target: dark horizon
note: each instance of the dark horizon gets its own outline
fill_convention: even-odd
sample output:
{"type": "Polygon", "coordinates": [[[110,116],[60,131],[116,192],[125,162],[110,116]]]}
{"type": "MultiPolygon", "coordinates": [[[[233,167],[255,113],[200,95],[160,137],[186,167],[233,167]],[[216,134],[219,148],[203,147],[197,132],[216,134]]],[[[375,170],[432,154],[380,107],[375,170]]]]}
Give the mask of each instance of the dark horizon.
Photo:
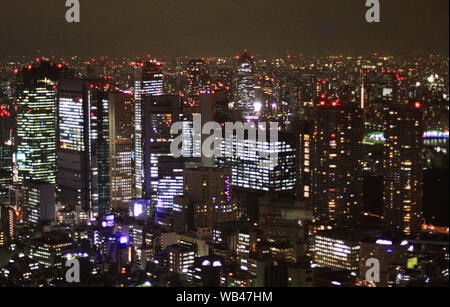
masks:
{"type": "Polygon", "coordinates": [[[381,22],[369,24],[365,19],[365,1],[344,0],[338,1],[331,0],[303,1],[284,0],[276,3],[266,0],[229,1],[225,2],[214,0],[193,0],[188,3],[179,0],[165,1],[144,0],[122,1],[81,0],[81,21],[78,25],[65,22],[65,1],[47,0],[36,1],[16,0],[6,0],[0,3],[0,17],[5,25],[0,30],[0,43],[5,46],[0,52],[0,56],[35,55],[38,49],[43,55],[74,56],[95,56],[99,55],[122,56],[149,54],[155,57],[204,56],[230,56],[239,54],[246,48],[251,54],[268,55],[303,54],[307,56],[339,54],[362,56],[378,53],[382,55],[409,56],[428,54],[439,54],[445,56],[449,54],[448,35],[448,20],[449,2],[445,0],[420,1],[416,0],[381,1],[381,22]]]}

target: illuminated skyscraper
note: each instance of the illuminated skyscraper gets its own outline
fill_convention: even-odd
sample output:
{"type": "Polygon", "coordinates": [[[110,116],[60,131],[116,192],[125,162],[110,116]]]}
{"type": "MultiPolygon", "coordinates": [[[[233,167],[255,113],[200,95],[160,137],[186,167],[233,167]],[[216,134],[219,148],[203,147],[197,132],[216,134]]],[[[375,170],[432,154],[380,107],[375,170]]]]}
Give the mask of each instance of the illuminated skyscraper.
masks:
{"type": "MultiPolygon", "coordinates": [[[[2,232],[4,237],[3,242],[9,241],[13,241],[15,238],[15,234],[16,216],[15,212],[13,208],[8,206],[4,206],[0,205],[0,237],[2,234],[1,235],[2,232]]],[[[0,246],[2,245],[0,241],[0,246]]],[[[1,237],[0,240],[1,242],[1,237]]]]}
{"type": "Polygon", "coordinates": [[[240,57],[238,57],[237,64],[238,65],[237,70],[238,83],[237,90],[237,108],[247,114],[253,112],[253,105],[255,101],[255,65],[253,57],[248,55],[246,50],[245,53],[240,57]]]}
{"type": "Polygon", "coordinates": [[[296,182],[296,172],[295,167],[296,157],[296,150],[294,146],[294,136],[287,133],[280,133],[277,140],[258,141],[254,142],[247,139],[239,140],[234,136],[232,146],[232,156],[227,156],[227,149],[225,141],[222,144],[222,155],[216,159],[216,165],[220,167],[230,168],[232,171],[232,185],[237,188],[249,191],[274,192],[279,192],[286,191],[293,192],[296,182]],[[275,164],[269,156],[269,152],[277,154],[277,160],[275,164]],[[256,147],[258,151],[253,150],[256,147]]]}
{"type": "Polygon", "coordinates": [[[135,65],[135,89],[134,87],[135,105],[134,119],[135,125],[134,145],[135,149],[135,189],[136,197],[142,197],[143,187],[143,169],[142,126],[143,128],[142,120],[143,112],[142,114],[144,99],[145,97],[158,96],[163,95],[163,80],[162,63],[155,61],[151,61],[149,62],[145,62],[135,65]]]}
{"type": "Polygon", "coordinates": [[[191,59],[188,64],[187,71],[188,82],[187,95],[188,103],[193,107],[197,107],[199,102],[199,96],[201,92],[207,90],[208,82],[208,75],[205,61],[201,59],[191,59]]]}
{"type": "Polygon", "coordinates": [[[363,125],[361,109],[354,103],[341,102],[339,98],[334,101],[323,100],[316,106],[311,152],[312,190],[314,210],[314,217],[321,219],[325,219],[339,223],[354,221],[359,215],[362,197],[362,177],[360,167],[360,161],[362,157],[361,145],[363,134],[363,125]]]}
{"type": "Polygon", "coordinates": [[[7,101],[2,99],[1,92],[0,95],[0,204],[8,199],[8,187],[13,181],[13,169],[12,167],[13,163],[12,159],[13,155],[13,118],[12,109],[10,103],[6,104],[7,101]]]}
{"type": "Polygon", "coordinates": [[[39,65],[30,65],[22,71],[21,81],[17,103],[17,151],[16,156],[19,173],[19,180],[21,183],[25,179],[39,180],[51,183],[55,183],[56,157],[55,149],[56,139],[56,112],[57,108],[55,95],[56,81],[66,72],[65,67],[61,64],[53,65],[48,62],[41,60],[39,65]]]}
{"type": "Polygon", "coordinates": [[[170,146],[172,138],[170,131],[171,125],[179,120],[180,112],[180,102],[178,96],[155,96],[153,97],[145,97],[143,104],[143,146],[144,152],[143,156],[144,178],[144,197],[152,199],[157,208],[172,208],[173,201],[173,197],[177,195],[181,195],[183,191],[183,176],[184,160],[181,158],[174,158],[170,151],[170,146]]]}
{"type": "Polygon", "coordinates": [[[132,138],[134,131],[133,113],[134,109],[134,102],[130,93],[122,93],[119,92],[110,94],[109,99],[109,108],[110,154],[111,206],[114,209],[128,209],[130,200],[134,197],[133,184],[133,142],[132,138]]]}
{"type": "Polygon", "coordinates": [[[413,235],[420,232],[423,220],[422,209],[423,194],[422,171],[422,159],[421,155],[422,141],[421,137],[423,132],[422,125],[422,114],[420,101],[410,104],[394,104],[390,105],[385,118],[386,122],[384,153],[384,219],[386,226],[395,231],[402,232],[407,235],[413,235]]]}
{"type": "Polygon", "coordinates": [[[297,139],[296,150],[297,150],[296,157],[297,176],[296,180],[297,192],[297,197],[302,198],[309,199],[312,195],[312,186],[311,165],[312,155],[311,151],[312,141],[312,136],[313,122],[308,120],[295,119],[292,124],[293,125],[292,129],[297,139]]]}
{"type": "Polygon", "coordinates": [[[57,176],[58,200],[65,205],[81,205],[84,210],[90,212],[92,217],[103,216],[109,212],[110,208],[109,198],[110,194],[109,165],[109,117],[108,84],[83,80],[62,80],[58,89],[58,129],[57,152],[57,176]]]}

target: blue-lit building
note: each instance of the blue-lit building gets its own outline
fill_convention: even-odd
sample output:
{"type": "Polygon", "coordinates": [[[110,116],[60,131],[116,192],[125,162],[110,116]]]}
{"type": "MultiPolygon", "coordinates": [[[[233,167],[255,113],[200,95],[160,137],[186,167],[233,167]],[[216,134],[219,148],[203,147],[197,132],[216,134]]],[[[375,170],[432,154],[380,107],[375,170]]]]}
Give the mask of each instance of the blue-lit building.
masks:
{"type": "Polygon", "coordinates": [[[142,137],[143,131],[143,110],[144,98],[147,97],[158,96],[163,95],[163,80],[164,78],[162,70],[163,66],[161,62],[157,61],[149,61],[147,62],[138,63],[135,65],[134,86],[134,96],[135,100],[134,123],[135,127],[134,142],[135,160],[134,164],[135,182],[135,193],[138,198],[143,196],[143,183],[144,179],[143,174],[144,173],[143,166],[143,154],[144,156],[142,145],[143,141],[142,137]]]}

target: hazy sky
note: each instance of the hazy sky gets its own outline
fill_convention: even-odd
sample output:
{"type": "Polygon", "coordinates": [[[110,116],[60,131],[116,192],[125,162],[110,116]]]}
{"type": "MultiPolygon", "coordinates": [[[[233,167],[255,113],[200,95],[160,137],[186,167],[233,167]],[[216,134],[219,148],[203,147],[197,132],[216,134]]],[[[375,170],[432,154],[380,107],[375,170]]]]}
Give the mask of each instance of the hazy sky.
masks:
{"type": "Polygon", "coordinates": [[[44,54],[67,55],[105,55],[150,54],[158,56],[236,55],[246,48],[252,54],[276,55],[283,54],[287,51],[312,55],[341,53],[352,54],[365,54],[377,51],[386,54],[409,54],[429,52],[449,55],[449,0],[381,0],[381,23],[368,24],[365,20],[365,0],[184,0],[79,0],[81,5],[81,24],[68,24],[65,19],[65,0],[0,0],[0,55],[32,55],[40,48],[44,54]]]}

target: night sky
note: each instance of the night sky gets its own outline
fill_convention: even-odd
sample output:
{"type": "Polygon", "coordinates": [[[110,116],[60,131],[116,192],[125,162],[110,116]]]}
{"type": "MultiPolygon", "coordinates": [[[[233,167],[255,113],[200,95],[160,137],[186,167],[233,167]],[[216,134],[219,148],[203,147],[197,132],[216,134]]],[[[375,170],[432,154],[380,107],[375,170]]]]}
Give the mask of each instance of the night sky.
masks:
{"type": "Polygon", "coordinates": [[[449,55],[449,0],[381,0],[381,23],[368,24],[365,20],[365,0],[280,0],[276,1],[262,0],[81,0],[81,24],[68,24],[65,20],[65,0],[0,0],[0,33],[0,56],[21,55],[34,55],[39,48],[43,54],[60,55],[134,55],[150,53],[155,56],[179,56],[236,55],[246,48],[251,54],[272,55],[283,55],[287,51],[293,53],[303,53],[307,55],[336,54],[363,55],[375,52],[397,55],[412,55],[431,52],[449,55]]]}

